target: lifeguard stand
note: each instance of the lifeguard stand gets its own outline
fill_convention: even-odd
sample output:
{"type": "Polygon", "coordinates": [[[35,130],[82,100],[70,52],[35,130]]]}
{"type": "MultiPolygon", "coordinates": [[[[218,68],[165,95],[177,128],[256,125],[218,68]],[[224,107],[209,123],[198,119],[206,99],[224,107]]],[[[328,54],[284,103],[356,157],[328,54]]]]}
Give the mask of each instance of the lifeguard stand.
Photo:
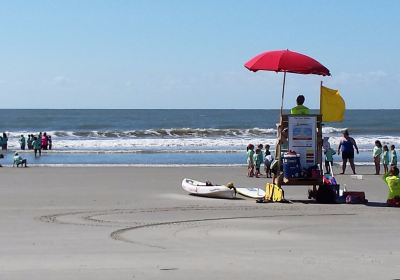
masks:
{"type": "MultiPolygon", "coordinates": [[[[278,161],[278,170],[279,170],[277,178],[275,182],[280,188],[283,185],[301,185],[303,186],[312,185],[315,192],[317,186],[321,186],[323,183],[322,174],[323,176],[322,165],[322,115],[289,115],[281,115],[280,122],[277,126],[278,126],[277,132],[278,142],[276,148],[276,153],[275,157],[278,161]],[[278,141],[282,138],[282,131],[287,128],[288,132],[288,137],[287,141],[290,150],[291,144],[291,133],[294,133],[289,128],[289,119],[290,121],[294,118],[302,118],[300,117],[309,118],[308,123],[311,120],[316,123],[311,126],[316,128],[312,133],[315,133],[313,138],[314,156],[314,165],[319,165],[319,175],[305,178],[284,178],[283,173],[281,168],[283,160],[282,141],[278,141]]],[[[307,155],[301,155],[304,157],[307,155]]],[[[307,142],[310,144],[310,141],[307,142]]]]}

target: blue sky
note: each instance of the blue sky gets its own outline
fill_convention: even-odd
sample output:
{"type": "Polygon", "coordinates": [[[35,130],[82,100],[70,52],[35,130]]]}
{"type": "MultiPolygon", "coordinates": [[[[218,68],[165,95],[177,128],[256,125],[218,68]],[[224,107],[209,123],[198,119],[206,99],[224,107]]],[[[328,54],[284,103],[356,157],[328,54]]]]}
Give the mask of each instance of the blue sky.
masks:
{"type": "Polygon", "coordinates": [[[252,108],[280,108],[282,73],[261,72],[254,73],[244,69],[243,64],[252,57],[266,50],[289,49],[312,56],[331,70],[332,77],[288,74],[285,107],[291,108],[298,93],[305,94],[308,107],[317,108],[319,103],[319,86],[321,79],[326,86],[339,89],[349,108],[400,108],[400,57],[399,53],[400,1],[225,1],[221,0],[183,1],[134,1],[89,1],[1,1],[0,18],[0,101],[0,108],[252,108]]]}

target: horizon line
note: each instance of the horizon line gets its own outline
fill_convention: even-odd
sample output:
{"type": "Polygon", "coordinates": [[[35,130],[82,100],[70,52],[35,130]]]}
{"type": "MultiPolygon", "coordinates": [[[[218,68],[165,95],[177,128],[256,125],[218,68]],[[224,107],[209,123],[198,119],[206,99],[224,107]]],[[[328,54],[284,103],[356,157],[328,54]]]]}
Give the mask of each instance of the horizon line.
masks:
{"type": "MultiPolygon", "coordinates": [[[[270,108],[0,108],[0,110],[275,110],[280,111],[280,109],[270,108]]],[[[346,110],[400,110],[399,108],[346,108],[346,110]]],[[[315,111],[317,111],[321,109],[310,108],[310,110],[315,111]]],[[[291,110],[289,109],[283,109],[284,111],[287,110],[291,110]]]]}

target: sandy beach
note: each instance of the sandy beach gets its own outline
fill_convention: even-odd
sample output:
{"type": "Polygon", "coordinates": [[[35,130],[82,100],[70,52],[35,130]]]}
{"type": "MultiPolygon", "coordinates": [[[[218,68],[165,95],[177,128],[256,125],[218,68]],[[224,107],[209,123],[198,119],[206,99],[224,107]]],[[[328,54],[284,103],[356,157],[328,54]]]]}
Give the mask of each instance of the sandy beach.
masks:
{"type": "Polygon", "coordinates": [[[281,279],[395,279],[400,277],[400,265],[398,209],[384,207],[386,188],[380,177],[372,175],[372,167],[358,168],[359,174],[363,174],[363,180],[352,179],[350,175],[337,176],[339,182],[346,185],[349,190],[364,190],[369,200],[369,205],[326,205],[311,203],[307,200],[307,186],[285,187],[287,198],[295,202],[290,204],[257,204],[253,199],[243,198],[228,200],[202,198],[188,195],[181,188],[181,178],[188,177],[222,183],[233,181],[238,186],[262,186],[267,179],[245,178],[245,169],[236,167],[95,167],[47,168],[34,167],[30,168],[0,168],[1,182],[0,186],[1,228],[0,279],[213,279],[258,279],[262,277],[281,279]]]}

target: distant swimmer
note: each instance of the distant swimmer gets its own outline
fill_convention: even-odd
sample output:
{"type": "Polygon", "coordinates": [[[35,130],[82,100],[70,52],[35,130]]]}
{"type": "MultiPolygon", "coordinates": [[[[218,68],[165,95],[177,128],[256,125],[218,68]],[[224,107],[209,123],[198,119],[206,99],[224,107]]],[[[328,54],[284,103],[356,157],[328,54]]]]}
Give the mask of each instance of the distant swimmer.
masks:
{"type": "Polygon", "coordinates": [[[303,95],[299,95],[296,100],[297,106],[293,107],[291,110],[291,114],[296,115],[305,115],[309,114],[309,108],[303,105],[305,101],[305,97],[303,95]]]}

